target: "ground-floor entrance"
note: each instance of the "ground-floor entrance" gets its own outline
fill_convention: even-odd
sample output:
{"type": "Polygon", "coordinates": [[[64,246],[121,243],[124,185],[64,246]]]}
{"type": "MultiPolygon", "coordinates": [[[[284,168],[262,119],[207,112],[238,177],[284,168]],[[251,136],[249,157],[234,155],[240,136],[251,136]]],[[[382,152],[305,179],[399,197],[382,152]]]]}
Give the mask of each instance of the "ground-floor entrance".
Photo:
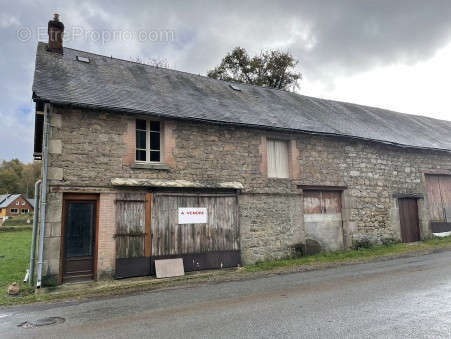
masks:
{"type": "Polygon", "coordinates": [[[63,216],[63,240],[61,243],[61,268],[60,281],[65,283],[90,280],[94,279],[95,275],[96,243],[97,215],[97,195],[69,195],[64,197],[63,216]]]}
{"type": "Polygon", "coordinates": [[[418,210],[418,204],[417,199],[413,198],[400,198],[398,201],[400,219],[401,233],[401,240],[406,243],[411,242],[419,241],[420,239],[419,217],[418,210]]]}

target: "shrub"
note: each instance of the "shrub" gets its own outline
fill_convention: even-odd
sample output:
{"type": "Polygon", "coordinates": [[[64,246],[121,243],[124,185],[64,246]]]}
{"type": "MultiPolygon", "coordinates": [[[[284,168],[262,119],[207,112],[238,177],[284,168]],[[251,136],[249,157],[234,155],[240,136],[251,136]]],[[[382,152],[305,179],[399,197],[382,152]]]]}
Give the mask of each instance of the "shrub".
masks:
{"type": "Polygon", "coordinates": [[[355,240],[353,240],[352,244],[352,248],[355,250],[366,249],[370,248],[373,246],[369,239],[365,237],[355,240]]]}

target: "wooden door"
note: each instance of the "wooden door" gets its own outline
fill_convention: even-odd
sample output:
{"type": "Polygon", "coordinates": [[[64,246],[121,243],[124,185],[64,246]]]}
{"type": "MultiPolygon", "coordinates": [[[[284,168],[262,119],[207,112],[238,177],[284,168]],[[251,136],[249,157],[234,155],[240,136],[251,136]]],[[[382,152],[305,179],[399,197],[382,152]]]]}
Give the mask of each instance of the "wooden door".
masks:
{"type": "Polygon", "coordinates": [[[66,200],[64,206],[64,239],[62,267],[62,282],[72,282],[90,280],[94,279],[95,265],[95,248],[96,226],[96,200],[66,200]]]}
{"type": "Polygon", "coordinates": [[[130,193],[118,193],[116,201],[116,231],[115,235],[116,251],[116,264],[115,277],[120,278],[150,275],[150,194],[142,192],[130,193]]]}
{"type": "Polygon", "coordinates": [[[403,198],[398,200],[400,220],[401,230],[401,236],[402,242],[414,242],[420,240],[420,236],[419,221],[417,200],[412,198],[403,198]]]}

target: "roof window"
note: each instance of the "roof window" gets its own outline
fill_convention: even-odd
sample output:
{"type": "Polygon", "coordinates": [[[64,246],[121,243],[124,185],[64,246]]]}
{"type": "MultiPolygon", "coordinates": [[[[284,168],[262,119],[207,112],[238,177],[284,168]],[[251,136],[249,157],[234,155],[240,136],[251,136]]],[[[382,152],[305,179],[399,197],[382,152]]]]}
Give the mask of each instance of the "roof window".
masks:
{"type": "Polygon", "coordinates": [[[89,63],[90,63],[90,59],[87,57],[80,56],[76,56],[76,60],[80,62],[89,63]]]}

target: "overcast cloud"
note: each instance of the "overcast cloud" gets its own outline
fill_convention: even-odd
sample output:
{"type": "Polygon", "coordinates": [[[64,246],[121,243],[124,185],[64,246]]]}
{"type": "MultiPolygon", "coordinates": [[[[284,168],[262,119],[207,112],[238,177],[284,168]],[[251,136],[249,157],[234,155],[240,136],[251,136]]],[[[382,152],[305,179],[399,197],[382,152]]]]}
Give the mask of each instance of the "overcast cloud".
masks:
{"type": "Polygon", "coordinates": [[[0,159],[18,158],[28,162],[32,159],[33,127],[33,104],[31,100],[31,89],[37,40],[46,41],[46,26],[53,13],[58,11],[66,27],[65,46],[120,58],[165,58],[172,68],[203,75],[218,63],[223,55],[237,45],[244,47],[253,53],[270,48],[289,50],[300,62],[300,69],[305,77],[299,93],[365,104],[451,120],[448,84],[451,75],[451,1],[440,0],[366,1],[254,1],[79,1],[14,1],[0,0],[0,94],[0,159]],[[108,32],[148,32],[152,39],[139,39],[125,35],[112,39],[108,32]],[[108,41],[102,41],[97,34],[104,34],[108,41]],[[154,41],[160,33],[164,41],[154,41]],[[164,39],[167,32],[174,38],[164,39]]]}

